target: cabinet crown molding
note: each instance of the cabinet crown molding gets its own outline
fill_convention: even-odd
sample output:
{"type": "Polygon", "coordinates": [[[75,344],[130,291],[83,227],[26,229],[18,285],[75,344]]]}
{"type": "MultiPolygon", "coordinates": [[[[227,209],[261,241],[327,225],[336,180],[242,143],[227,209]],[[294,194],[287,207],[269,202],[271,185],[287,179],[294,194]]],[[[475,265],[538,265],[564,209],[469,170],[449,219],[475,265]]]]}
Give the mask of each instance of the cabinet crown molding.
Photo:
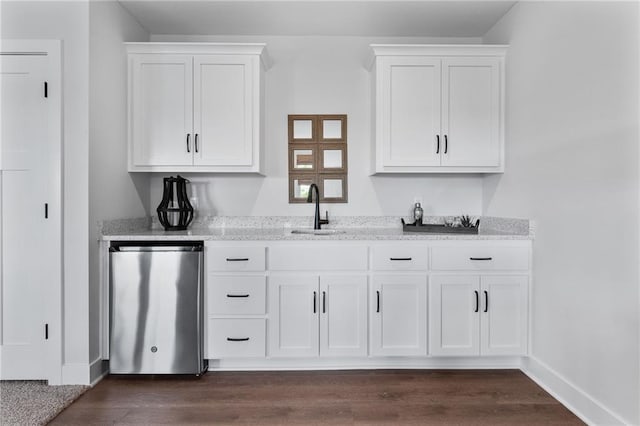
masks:
{"type": "Polygon", "coordinates": [[[124,42],[128,54],[185,54],[196,55],[201,54],[214,55],[218,54],[225,55],[235,54],[248,55],[258,55],[265,70],[269,69],[273,64],[266,48],[266,43],[222,43],[214,42],[196,43],[174,42],[124,42]]]}
{"type": "Polygon", "coordinates": [[[454,56],[458,57],[463,56],[482,56],[505,57],[509,45],[467,44],[462,44],[458,45],[454,44],[439,45],[423,44],[370,44],[371,51],[365,66],[369,69],[373,67],[376,57],[381,56],[454,56]]]}

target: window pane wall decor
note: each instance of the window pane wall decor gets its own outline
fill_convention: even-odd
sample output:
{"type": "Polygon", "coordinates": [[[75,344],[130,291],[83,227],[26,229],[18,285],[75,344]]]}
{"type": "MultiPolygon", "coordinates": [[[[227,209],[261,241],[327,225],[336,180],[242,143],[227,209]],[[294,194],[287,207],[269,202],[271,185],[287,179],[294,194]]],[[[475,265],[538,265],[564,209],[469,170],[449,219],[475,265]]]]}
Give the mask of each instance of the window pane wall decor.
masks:
{"type": "Polygon", "coordinates": [[[309,187],[313,182],[318,186],[320,193],[320,201],[327,203],[347,203],[347,177],[348,173],[347,156],[347,115],[288,115],[288,131],[289,203],[301,203],[306,202],[309,187]]]}

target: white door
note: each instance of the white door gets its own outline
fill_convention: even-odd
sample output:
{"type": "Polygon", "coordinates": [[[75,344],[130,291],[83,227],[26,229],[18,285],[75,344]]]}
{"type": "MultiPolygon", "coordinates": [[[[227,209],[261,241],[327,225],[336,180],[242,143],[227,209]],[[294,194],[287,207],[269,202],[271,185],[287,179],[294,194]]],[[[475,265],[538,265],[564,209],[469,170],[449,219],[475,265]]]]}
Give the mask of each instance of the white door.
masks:
{"type": "Polygon", "coordinates": [[[319,308],[320,296],[318,290],[318,276],[276,276],[272,275],[269,280],[269,355],[274,357],[283,356],[301,357],[310,356],[319,356],[319,308]]]}
{"type": "Polygon", "coordinates": [[[52,222],[45,218],[45,205],[54,196],[47,193],[50,178],[48,136],[48,99],[43,95],[47,72],[47,56],[0,56],[1,140],[1,206],[2,302],[0,344],[0,379],[44,379],[48,376],[46,354],[45,328],[47,306],[45,302],[48,287],[55,284],[55,275],[52,271],[48,253],[50,249],[60,250],[50,238],[52,222]]]}
{"type": "Polygon", "coordinates": [[[367,356],[367,276],[321,276],[320,283],[320,356],[367,356]]]}
{"type": "Polygon", "coordinates": [[[526,355],[527,343],[527,324],[528,278],[524,276],[482,276],[481,281],[481,355],[526,355]]]}
{"type": "Polygon", "coordinates": [[[381,84],[379,97],[382,110],[382,150],[383,166],[439,166],[442,141],[438,142],[440,136],[441,116],[441,60],[424,57],[387,57],[380,60],[381,84]]]}
{"type": "Polygon", "coordinates": [[[481,297],[479,275],[463,275],[447,276],[431,275],[429,289],[429,338],[430,354],[436,356],[479,355],[479,344],[481,297]]]}
{"type": "Polygon", "coordinates": [[[132,166],[174,166],[191,165],[193,161],[194,141],[192,117],[193,100],[192,73],[192,55],[131,55],[132,76],[130,105],[132,109],[129,123],[132,134],[132,166]]]}
{"type": "Polygon", "coordinates": [[[500,61],[495,58],[443,58],[442,67],[443,94],[442,119],[444,144],[442,154],[442,166],[455,166],[496,167],[500,165],[500,61]]]}
{"type": "Polygon", "coordinates": [[[194,125],[197,142],[195,149],[194,164],[206,166],[251,166],[253,162],[253,114],[258,104],[254,105],[254,90],[257,90],[259,82],[259,69],[258,58],[229,55],[199,55],[194,58],[194,125]]]}
{"type": "Polygon", "coordinates": [[[425,356],[427,352],[427,324],[426,275],[393,275],[383,276],[373,276],[373,283],[370,300],[372,332],[372,343],[371,350],[373,356],[425,356]]]}

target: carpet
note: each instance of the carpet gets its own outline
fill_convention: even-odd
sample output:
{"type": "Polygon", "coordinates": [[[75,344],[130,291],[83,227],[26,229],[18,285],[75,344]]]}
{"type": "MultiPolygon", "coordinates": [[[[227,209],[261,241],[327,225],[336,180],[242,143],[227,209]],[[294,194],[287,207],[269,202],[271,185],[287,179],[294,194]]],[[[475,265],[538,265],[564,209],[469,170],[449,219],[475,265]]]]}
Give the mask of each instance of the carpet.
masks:
{"type": "Polygon", "coordinates": [[[5,425],[45,425],[89,388],[89,386],[75,385],[49,386],[43,381],[2,380],[0,384],[0,424],[5,425]]]}

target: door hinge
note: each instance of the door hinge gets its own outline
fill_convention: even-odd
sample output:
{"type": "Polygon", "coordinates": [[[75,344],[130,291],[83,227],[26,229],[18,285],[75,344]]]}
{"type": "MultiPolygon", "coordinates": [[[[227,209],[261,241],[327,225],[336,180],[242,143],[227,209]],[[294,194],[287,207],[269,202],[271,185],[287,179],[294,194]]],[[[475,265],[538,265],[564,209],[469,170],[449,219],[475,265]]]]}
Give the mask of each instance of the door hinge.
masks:
{"type": "Polygon", "coordinates": [[[44,82],[44,97],[47,98],[48,98],[48,82],[44,82]]]}
{"type": "Polygon", "coordinates": [[[48,203],[45,203],[45,211],[44,209],[45,215],[45,219],[48,219],[48,203]]]}
{"type": "Polygon", "coordinates": [[[45,340],[48,340],[49,336],[49,328],[48,324],[45,324],[45,340]]]}

